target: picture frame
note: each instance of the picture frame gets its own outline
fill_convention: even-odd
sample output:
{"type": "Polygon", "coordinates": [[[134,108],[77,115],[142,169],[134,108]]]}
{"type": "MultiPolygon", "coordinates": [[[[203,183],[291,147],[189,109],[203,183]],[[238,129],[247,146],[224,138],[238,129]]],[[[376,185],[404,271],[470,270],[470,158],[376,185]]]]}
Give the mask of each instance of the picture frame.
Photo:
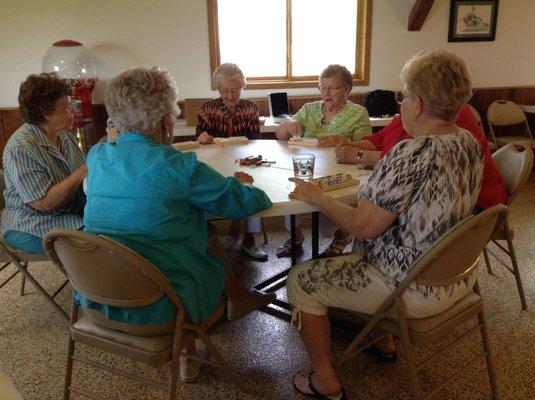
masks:
{"type": "Polygon", "coordinates": [[[499,0],[451,0],[450,7],[449,29],[448,42],[495,41],[498,7],[499,0]]]}

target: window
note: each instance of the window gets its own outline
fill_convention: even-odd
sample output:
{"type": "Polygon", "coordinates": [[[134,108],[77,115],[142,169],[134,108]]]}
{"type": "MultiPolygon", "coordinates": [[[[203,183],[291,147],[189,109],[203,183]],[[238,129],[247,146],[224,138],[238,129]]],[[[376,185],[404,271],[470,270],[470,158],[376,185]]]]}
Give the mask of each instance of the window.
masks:
{"type": "Polygon", "coordinates": [[[318,74],[329,64],[340,64],[346,66],[353,74],[355,84],[367,85],[369,77],[369,47],[371,27],[371,0],[208,0],[208,9],[211,67],[212,73],[220,63],[233,62],[240,66],[247,78],[249,89],[274,88],[313,87],[317,85],[318,74]]]}

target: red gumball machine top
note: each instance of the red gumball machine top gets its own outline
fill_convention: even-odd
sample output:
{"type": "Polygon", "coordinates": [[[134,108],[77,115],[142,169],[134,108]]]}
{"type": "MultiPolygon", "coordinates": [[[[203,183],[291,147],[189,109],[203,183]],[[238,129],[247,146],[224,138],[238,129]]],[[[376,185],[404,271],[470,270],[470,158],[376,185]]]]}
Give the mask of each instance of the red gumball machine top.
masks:
{"type": "Polygon", "coordinates": [[[98,72],[96,59],[90,51],[79,42],[71,40],[61,40],[56,42],[48,49],[43,58],[42,63],[42,68],[43,72],[56,72],[60,77],[69,81],[72,91],[71,98],[75,115],[75,125],[79,127],[85,123],[91,121],[93,114],[91,103],[91,94],[98,79],[98,72]]]}

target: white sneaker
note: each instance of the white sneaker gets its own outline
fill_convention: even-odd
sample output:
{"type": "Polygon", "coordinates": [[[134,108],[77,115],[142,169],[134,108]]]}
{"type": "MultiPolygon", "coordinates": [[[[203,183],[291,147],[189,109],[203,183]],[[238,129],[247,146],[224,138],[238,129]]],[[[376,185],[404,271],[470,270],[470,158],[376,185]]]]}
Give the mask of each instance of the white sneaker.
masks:
{"type": "Polygon", "coordinates": [[[247,254],[253,259],[262,261],[268,259],[268,255],[262,247],[258,245],[254,245],[250,247],[248,247],[242,242],[241,246],[241,250],[245,252],[247,254]]]}
{"type": "MultiPolygon", "coordinates": [[[[180,376],[181,380],[185,383],[191,383],[195,382],[198,378],[200,370],[201,362],[197,360],[191,359],[184,356],[180,356],[179,363],[179,368],[180,376]]],[[[205,345],[199,338],[195,340],[196,351],[197,357],[202,358],[206,358],[207,354],[207,349],[205,345]]]]}
{"type": "Polygon", "coordinates": [[[220,237],[220,241],[223,248],[226,251],[232,250],[237,242],[238,241],[231,236],[229,235],[225,235],[220,237]]]}

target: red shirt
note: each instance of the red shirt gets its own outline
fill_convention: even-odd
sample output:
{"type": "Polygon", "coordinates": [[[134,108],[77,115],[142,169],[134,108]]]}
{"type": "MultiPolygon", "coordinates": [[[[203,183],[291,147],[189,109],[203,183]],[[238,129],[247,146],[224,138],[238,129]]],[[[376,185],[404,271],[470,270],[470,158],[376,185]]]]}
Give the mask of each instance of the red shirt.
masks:
{"type": "MultiPolygon", "coordinates": [[[[487,140],[484,134],[481,130],[469,106],[465,105],[461,110],[456,121],[456,125],[471,132],[478,140],[482,146],[484,154],[484,166],[482,184],[480,192],[477,201],[478,206],[484,210],[498,204],[507,202],[507,192],[503,183],[503,179],[494,162],[488,146],[487,140]]],[[[387,126],[375,134],[362,138],[369,141],[381,152],[381,159],[386,154],[398,143],[403,140],[412,138],[403,128],[401,117],[394,117],[393,121],[387,126]]]]}

